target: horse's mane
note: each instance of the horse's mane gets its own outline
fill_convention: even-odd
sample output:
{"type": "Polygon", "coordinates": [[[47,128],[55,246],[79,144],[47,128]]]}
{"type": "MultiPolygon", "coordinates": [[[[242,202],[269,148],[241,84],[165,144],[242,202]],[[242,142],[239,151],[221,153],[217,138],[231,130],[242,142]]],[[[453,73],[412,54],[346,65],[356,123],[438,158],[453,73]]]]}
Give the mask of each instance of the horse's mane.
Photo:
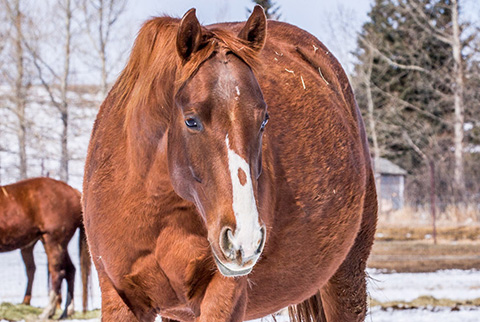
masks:
{"type": "Polygon", "coordinates": [[[158,17],[147,21],[140,30],[132,50],[128,63],[120,75],[109,94],[109,107],[119,111],[123,118],[123,125],[127,138],[127,149],[128,159],[133,162],[131,170],[135,169],[144,174],[151,165],[152,159],[159,140],[167,129],[174,105],[174,95],[180,87],[196,72],[203,62],[213,56],[217,52],[231,52],[242,60],[254,70],[259,66],[259,62],[256,51],[249,46],[248,42],[239,38],[230,31],[215,28],[209,29],[202,26],[202,41],[198,48],[187,61],[183,61],[177,53],[176,48],[177,31],[181,20],[169,17],[158,17]]]}

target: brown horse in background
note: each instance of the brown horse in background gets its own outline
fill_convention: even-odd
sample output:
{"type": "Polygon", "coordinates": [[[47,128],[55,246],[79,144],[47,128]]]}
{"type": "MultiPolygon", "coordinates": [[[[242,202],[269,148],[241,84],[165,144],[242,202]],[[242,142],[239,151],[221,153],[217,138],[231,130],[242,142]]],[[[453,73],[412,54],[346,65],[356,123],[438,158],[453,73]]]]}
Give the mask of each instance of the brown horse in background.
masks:
{"type": "Polygon", "coordinates": [[[291,318],[296,321],[362,321],[366,313],[366,263],[374,238],[377,210],[375,187],[363,122],[346,75],[333,55],[312,35],[289,24],[266,20],[263,9],[257,6],[246,23],[227,23],[201,27],[192,8],[181,20],[168,17],[155,18],[147,22],[140,31],[128,63],[99,111],[90,142],[84,181],[84,218],[91,253],[98,272],[102,294],[102,321],[152,321],[160,314],[164,320],[207,322],[238,321],[262,317],[290,305],[291,318]]]}
{"type": "Polygon", "coordinates": [[[49,296],[49,303],[39,318],[45,319],[54,315],[58,300],[61,296],[61,283],[64,278],[67,283],[67,298],[64,312],[60,318],[64,318],[73,313],[74,307],[73,303],[75,268],[69,256],[67,246],[78,227],[80,232],[79,243],[79,250],[83,287],[83,310],[87,310],[88,281],[90,270],[90,260],[83,223],[80,192],[63,182],[48,178],[35,178],[0,187],[0,252],[7,252],[20,248],[26,267],[28,282],[24,302],[29,305],[35,269],[33,250],[36,241],[41,240],[44,246],[48,261],[48,269],[51,279],[51,288],[49,296]]]}

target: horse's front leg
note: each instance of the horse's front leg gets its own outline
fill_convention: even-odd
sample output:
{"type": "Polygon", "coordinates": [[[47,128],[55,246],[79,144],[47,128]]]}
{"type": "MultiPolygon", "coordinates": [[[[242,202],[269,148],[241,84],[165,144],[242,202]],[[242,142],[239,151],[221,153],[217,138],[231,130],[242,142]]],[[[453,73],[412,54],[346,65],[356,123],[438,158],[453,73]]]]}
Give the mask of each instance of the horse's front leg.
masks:
{"type": "Polygon", "coordinates": [[[200,306],[200,316],[196,318],[196,322],[240,322],[244,320],[247,301],[247,277],[225,277],[218,271],[213,277],[208,286],[200,306]]]}

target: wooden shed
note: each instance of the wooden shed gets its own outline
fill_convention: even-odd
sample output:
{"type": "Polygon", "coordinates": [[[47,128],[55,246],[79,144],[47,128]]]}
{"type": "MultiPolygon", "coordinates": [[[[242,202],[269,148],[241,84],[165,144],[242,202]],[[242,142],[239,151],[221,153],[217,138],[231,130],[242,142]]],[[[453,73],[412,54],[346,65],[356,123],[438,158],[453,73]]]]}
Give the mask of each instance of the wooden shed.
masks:
{"type": "Polygon", "coordinates": [[[377,158],[374,163],[378,198],[380,212],[387,212],[404,208],[404,200],[405,178],[408,172],[385,158],[377,158]]]}

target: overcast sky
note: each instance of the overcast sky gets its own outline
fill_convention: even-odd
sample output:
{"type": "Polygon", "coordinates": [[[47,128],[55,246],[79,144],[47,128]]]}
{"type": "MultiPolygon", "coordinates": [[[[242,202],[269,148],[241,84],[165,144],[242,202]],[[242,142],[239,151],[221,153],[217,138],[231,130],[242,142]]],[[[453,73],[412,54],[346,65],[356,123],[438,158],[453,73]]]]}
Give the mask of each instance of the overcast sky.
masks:
{"type": "MultiPolygon", "coordinates": [[[[129,4],[131,11],[140,22],[150,17],[165,14],[181,17],[185,12],[191,8],[196,8],[199,21],[205,24],[224,21],[238,21],[245,20],[247,16],[247,8],[253,8],[253,2],[248,0],[162,0],[142,0],[138,1],[131,1],[129,4]]],[[[275,3],[280,7],[280,11],[282,15],[282,20],[292,23],[312,32],[318,29],[319,24],[325,13],[334,10],[339,6],[342,6],[358,12],[359,16],[366,17],[366,14],[370,7],[371,0],[276,0],[275,3]]]]}
{"type": "MultiPolygon", "coordinates": [[[[295,25],[310,32],[327,45],[344,65],[348,65],[351,60],[349,53],[355,49],[355,35],[360,29],[362,24],[367,18],[367,14],[371,6],[371,0],[275,0],[275,4],[280,7],[281,20],[295,25]],[[350,31],[346,32],[347,27],[350,31]]],[[[244,21],[248,17],[247,8],[253,8],[253,2],[249,0],[140,0],[130,1],[126,15],[133,20],[132,35],[136,33],[143,22],[151,17],[167,14],[176,17],[180,17],[191,8],[196,8],[199,21],[205,25],[217,22],[230,21],[244,21]]]]}

